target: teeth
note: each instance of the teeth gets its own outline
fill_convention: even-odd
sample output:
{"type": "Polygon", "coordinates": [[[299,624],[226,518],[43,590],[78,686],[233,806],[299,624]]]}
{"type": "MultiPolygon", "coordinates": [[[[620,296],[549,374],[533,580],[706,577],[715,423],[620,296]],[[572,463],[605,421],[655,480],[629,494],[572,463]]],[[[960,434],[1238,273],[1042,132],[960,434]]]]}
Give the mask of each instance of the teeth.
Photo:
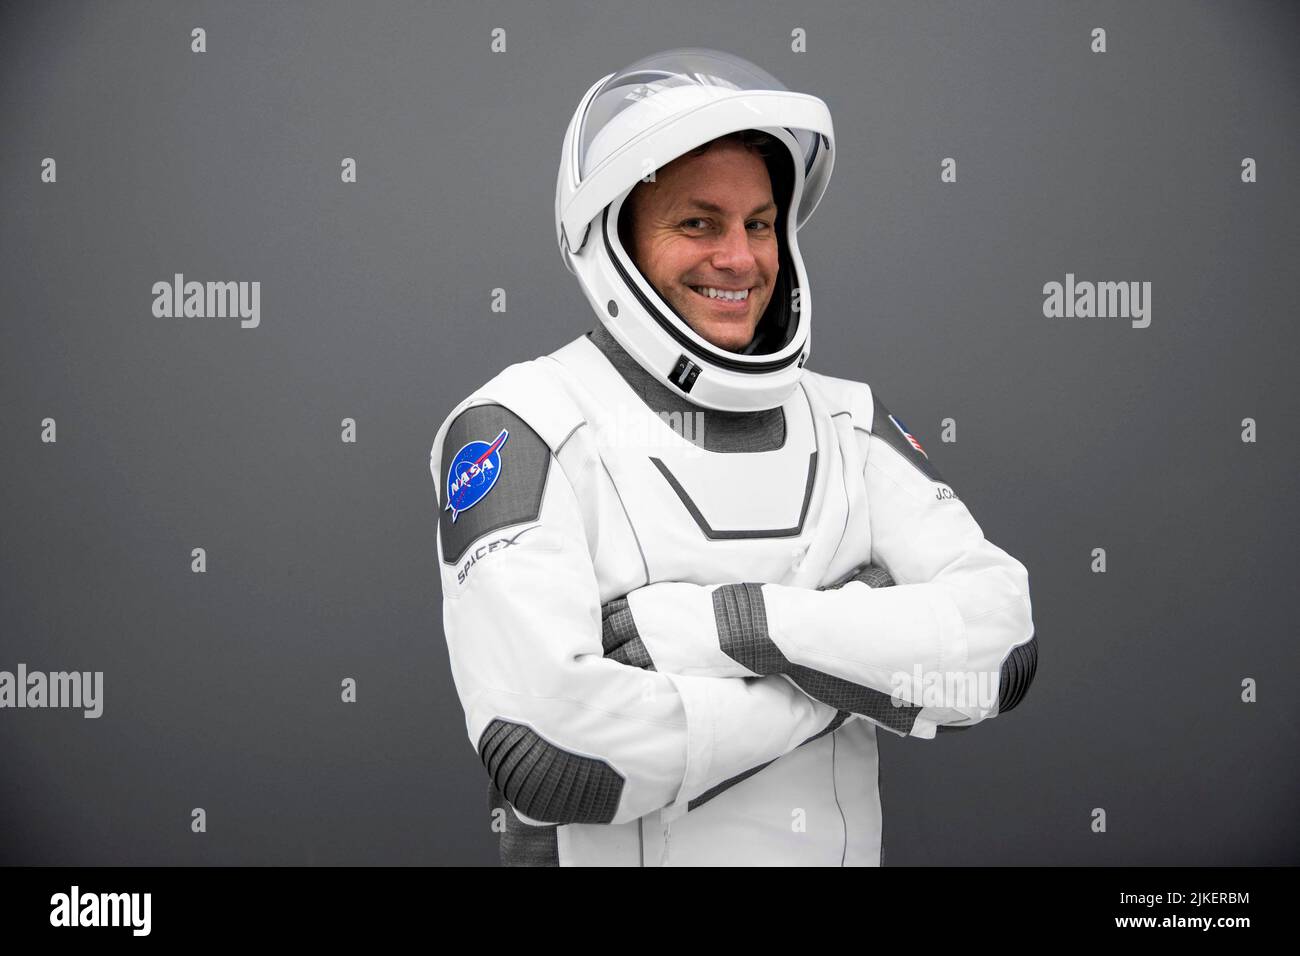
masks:
{"type": "Polygon", "coordinates": [[[711,287],[692,287],[694,291],[711,298],[720,298],[733,301],[743,301],[747,300],[749,293],[748,289],[736,291],[732,291],[722,290],[711,287]]]}

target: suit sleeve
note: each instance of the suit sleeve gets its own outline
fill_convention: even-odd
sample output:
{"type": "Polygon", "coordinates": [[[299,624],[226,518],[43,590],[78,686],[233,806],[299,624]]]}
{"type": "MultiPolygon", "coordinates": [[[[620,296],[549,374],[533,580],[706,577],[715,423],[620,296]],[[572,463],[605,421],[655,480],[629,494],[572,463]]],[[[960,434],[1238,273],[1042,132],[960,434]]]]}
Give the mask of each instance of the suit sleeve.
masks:
{"type": "MultiPolygon", "coordinates": [[[[606,656],[638,666],[674,673],[728,677],[780,674],[813,699],[837,708],[844,716],[859,716],[903,736],[911,730],[921,709],[873,688],[860,685],[791,661],[763,633],[758,602],[745,600],[746,596],[758,596],[760,585],[728,586],[661,582],[607,603],[603,608],[606,656]]],[[[866,564],[845,579],[817,590],[833,590],[853,580],[874,587],[893,586],[887,571],[866,564]]]]}
{"type": "Polygon", "coordinates": [[[1024,696],[1037,668],[1037,644],[1032,622],[1027,571],[1021,563],[985,539],[979,526],[914,440],[879,401],[875,402],[872,427],[865,435],[864,471],[872,536],[872,566],[839,588],[816,590],[772,584],[743,583],[708,586],[669,582],[655,584],[627,595],[629,610],[649,657],[662,668],[700,675],[782,674],[817,699],[861,715],[897,733],[933,738],[938,726],[965,727],[1014,708],[1024,696]]]}
{"type": "Polygon", "coordinates": [[[811,700],[777,676],[745,680],[666,674],[604,657],[600,594],[574,489],[554,453],[522,417],[500,404],[482,403],[460,408],[440,430],[430,465],[439,493],[439,543],[444,625],[454,681],[465,712],[467,733],[494,783],[524,818],[539,823],[624,823],[666,806],[685,812],[691,800],[723,782],[786,753],[821,732],[837,718],[836,709],[811,700]]]}

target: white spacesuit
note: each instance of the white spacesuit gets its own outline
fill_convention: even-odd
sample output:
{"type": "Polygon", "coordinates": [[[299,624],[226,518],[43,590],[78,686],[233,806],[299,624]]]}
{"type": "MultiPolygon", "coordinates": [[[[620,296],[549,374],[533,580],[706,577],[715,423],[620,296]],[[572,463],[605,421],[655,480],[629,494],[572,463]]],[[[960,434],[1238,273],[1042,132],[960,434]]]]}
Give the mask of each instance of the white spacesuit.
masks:
{"type": "Polygon", "coordinates": [[[878,865],[883,855],[876,730],[933,738],[937,727],[967,727],[1017,705],[1032,678],[1037,659],[1026,569],[989,541],[922,449],[868,386],[807,370],[812,301],[795,237],[827,187],[835,142],[825,103],[787,89],[754,65],[714,50],[673,50],[600,80],[583,98],[566,135],[556,200],[557,239],[601,321],[594,331],[539,359],[511,366],[459,403],[437,431],[430,464],[438,492],[445,635],[470,739],[488,771],[505,863],[655,865],[728,864],[878,865]],[[748,349],[728,353],[697,335],[636,268],[617,235],[621,205],[646,172],[726,133],[753,128],[778,138],[790,155],[771,165],[784,277],[748,349]]]}

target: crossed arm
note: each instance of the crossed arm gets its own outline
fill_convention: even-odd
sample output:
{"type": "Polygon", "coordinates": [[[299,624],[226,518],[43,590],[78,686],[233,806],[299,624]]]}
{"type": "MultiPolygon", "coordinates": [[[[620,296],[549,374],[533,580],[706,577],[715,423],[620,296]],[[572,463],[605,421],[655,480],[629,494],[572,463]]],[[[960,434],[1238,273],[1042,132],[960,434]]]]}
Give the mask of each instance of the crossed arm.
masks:
{"type": "MultiPolygon", "coordinates": [[[[929,681],[919,661],[911,671],[896,671],[889,675],[855,650],[862,645],[852,639],[863,632],[861,604],[868,599],[859,588],[889,588],[895,583],[885,570],[869,564],[858,569],[847,581],[821,588],[819,593],[854,584],[856,602],[824,603],[806,628],[798,615],[786,618],[796,625],[772,632],[765,593],[784,596],[778,586],[747,583],[708,587],[686,584],[651,585],[602,606],[604,655],[631,666],[718,678],[781,675],[813,699],[867,719],[900,735],[931,736],[934,731],[962,730],[985,718],[1007,712],[1020,702],[1032,681],[1037,661],[1036,637],[1007,652],[996,670],[983,674],[961,671],[952,660],[947,669],[931,671],[929,681]],[[835,638],[848,638],[850,656],[843,656],[844,642],[835,638]],[[816,627],[827,627],[821,642],[816,627]]],[[[802,597],[794,602],[796,609],[809,605],[802,597]]]]}
{"type": "Polygon", "coordinates": [[[932,737],[938,727],[961,729],[1017,706],[1032,681],[1038,659],[1025,566],[985,539],[977,523],[919,451],[876,429],[866,440],[865,477],[872,542],[871,560],[847,580],[816,590],[767,583],[695,584],[665,581],[641,588],[603,607],[605,653],[627,663],[672,673],[724,678],[781,675],[816,700],[864,717],[899,734],[932,737]]]}
{"type": "Polygon", "coordinates": [[[967,725],[996,713],[998,707],[943,698],[936,707],[912,687],[898,687],[897,674],[997,671],[1013,649],[1031,639],[1027,575],[1020,564],[986,541],[964,507],[908,480],[902,458],[867,464],[874,565],[893,574],[893,587],[870,568],[840,587],[815,590],[770,584],[695,585],[668,581],[643,587],[602,608],[576,493],[546,443],[517,415],[500,404],[478,404],[458,412],[441,428],[430,467],[440,485],[456,452],[472,440],[510,430],[510,461],[491,493],[455,521],[443,510],[439,527],[445,632],[468,735],[494,782],[527,823],[623,823],[663,807],[679,814],[724,786],[826,732],[855,712],[900,733],[928,736],[941,724],[967,725]],[[633,626],[639,642],[617,637],[619,624],[633,626]],[[909,704],[894,708],[891,695],[909,704]]]}

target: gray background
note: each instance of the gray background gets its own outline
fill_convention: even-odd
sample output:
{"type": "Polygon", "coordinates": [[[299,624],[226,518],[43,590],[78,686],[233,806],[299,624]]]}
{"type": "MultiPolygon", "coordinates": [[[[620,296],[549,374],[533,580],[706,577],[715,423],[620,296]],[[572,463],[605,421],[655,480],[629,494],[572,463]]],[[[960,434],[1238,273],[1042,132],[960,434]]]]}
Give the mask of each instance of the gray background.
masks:
{"type": "Polygon", "coordinates": [[[104,717],[61,710],[0,710],[0,862],[56,864],[352,864],[495,863],[481,769],[465,731],[442,635],[429,448],[438,424],[460,398],[508,364],[554,350],[595,320],[554,246],[553,193],[560,141],[577,99],[595,79],[653,51],[688,44],[733,50],[831,105],[839,151],[829,195],[800,239],[817,299],[811,368],[871,383],[921,440],[991,539],[1028,566],[1042,658],[1034,689],[1013,716],[929,742],[881,734],[887,863],[1270,864],[1300,862],[1297,756],[1295,349],[1300,6],[1290,3],[519,3],[9,3],[0,17],[3,371],[0,381],[0,669],[105,671],[104,717]],[[261,281],[262,326],[245,331],[235,319],[154,319],[151,286],[178,271],[189,279],[261,281]],[[1152,281],[1153,321],[1043,318],[1041,286],[1070,272],[1080,279],[1152,281]],[[939,160],[957,158],[958,184],[939,183],[939,160]],[[1241,157],[1259,161],[1259,183],[1239,182],[1241,157]],[[190,548],[207,548],[208,574],[190,573],[190,548]],[[359,183],[339,182],[342,157],[358,159],[359,183]],[[1244,676],[1259,680],[1259,703],[1238,701],[1244,676]],[[1094,26],[1108,29],[1108,54],[1088,51],[1094,26]],[[341,418],[358,420],[358,444],[339,442],[341,418]],[[191,27],[207,28],[208,53],[190,53],[191,27]],[[58,160],[58,184],[38,181],[43,157],[58,160]],[[492,288],[508,289],[509,313],[489,311],[492,288]],[[1108,833],[1089,832],[1091,808],[1107,809],[1108,833]],[[207,809],[208,833],[189,832],[192,807],[207,809]],[[1258,444],[1238,440],[1245,416],[1259,421],[1258,444]],[[338,700],[345,676],[359,681],[358,704],[338,700]],[[808,30],[809,53],[789,52],[793,28],[808,30]],[[495,26],[508,30],[508,53],[488,52],[495,26]],[[58,444],[39,442],[44,417],[58,420],[58,444]],[[1094,547],[1108,550],[1108,574],[1089,572],[1094,547]],[[938,441],[946,416],[958,419],[958,443],[938,441]]]}

